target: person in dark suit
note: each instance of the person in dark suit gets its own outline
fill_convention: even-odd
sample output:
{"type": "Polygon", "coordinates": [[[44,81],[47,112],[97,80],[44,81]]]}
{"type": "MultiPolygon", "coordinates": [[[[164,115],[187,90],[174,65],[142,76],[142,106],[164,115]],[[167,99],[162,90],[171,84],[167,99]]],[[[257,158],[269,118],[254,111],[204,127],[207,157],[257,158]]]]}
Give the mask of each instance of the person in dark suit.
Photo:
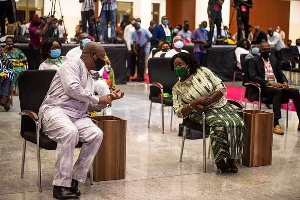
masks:
{"type": "Polygon", "coordinates": [[[251,44],[254,44],[259,45],[261,42],[266,41],[267,43],[267,34],[264,32],[263,32],[259,26],[256,26],[255,29],[255,33],[253,38],[253,42],[252,40],[251,44]]]}
{"type": "Polygon", "coordinates": [[[292,48],[294,53],[295,61],[300,61],[300,39],[296,39],[296,46],[293,46],[292,48]]]}
{"type": "Polygon", "coordinates": [[[153,33],[153,43],[156,45],[158,45],[159,41],[162,41],[171,43],[172,41],[172,31],[168,24],[169,24],[168,19],[166,16],[164,16],[161,18],[161,22],[162,24],[156,26],[153,33]]]}
{"type": "MultiPolygon", "coordinates": [[[[274,124],[273,133],[282,135],[284,133],[281,128],[279,124],[279,120],[281,117],[281,104],[283,99],[293,99],[294,104],[297,112],[298,117],[300,120],[300,97],[299,90],[289,87],[287,78],[286,78],[281,69],[280,63],[278,61],[275,57],[270,56],[271,51],[270,46],[267,42],[262,42],[260,45],[260,56],[254,57],[249,61],[249,76],[250,80],[257,83],[261,85],[261,96],[269,98],[272,97],[273,103],[274,120],[274,124]]],[[[249,96],[254,99],[257,97],[258,93],[256,89],[251,90],[249,87],[248,94],[249,96]]],[[[298,125],[298,131],[300,131],[300,122],[298,125]]]]}

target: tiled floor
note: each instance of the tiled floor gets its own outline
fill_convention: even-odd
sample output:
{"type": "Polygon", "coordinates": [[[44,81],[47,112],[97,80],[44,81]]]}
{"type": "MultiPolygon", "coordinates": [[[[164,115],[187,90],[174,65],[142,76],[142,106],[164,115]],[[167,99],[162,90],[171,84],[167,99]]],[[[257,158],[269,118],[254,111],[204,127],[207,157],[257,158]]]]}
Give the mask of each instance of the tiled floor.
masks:
{"type": "MultiPolygon", "coordinates": [[[[202,173],[202,140],[186,140],[182,164],[179,160],[181,137],[177,137],[178,125],[182,120],[174,116],[172,131],[169,125],[171,112],[170,108],[165,108],[165,134],[161,134],[161,127],[160,106],[154,104],[150,128],[147,128],[147,123],[149,107],[148,93],[149,89],[148,85],[137,83],[117,86],[125,91],[125,98],[113,104],[112,114],[127,120],[127,155],[126,176],[125,180],[97,182],[92,186],[87,183],[79,185],[82,195],[81,199],[87,200],[106,199],[192,199],[270,199],[286,199],[293,200],[300,199],[300,133],[296,129],[298,122],[296,114],[292,113],[287,131],[283,136],[274,135],[273,148],[273,163],[269,166],[251,168],[240,166],[238,174],[219,174],[209,159],[207,173],[202,173]]],[[[23,142],[19,134],[20,130],[19,101],[15,96],[13,109],[6,113],[1,106],[0,111],[0,200],[14,199],[19,200],[52,199],[52,182],[55,151],[42,151],[42,180],[43,192],[39,194],[37,184],[37,174],[36,147],[30,143],[27,149],[24,180],[20,178],[22,146],[23,142]]],[[[283,112],[282,126],[285,127],[285,112],[283,112]]]]}

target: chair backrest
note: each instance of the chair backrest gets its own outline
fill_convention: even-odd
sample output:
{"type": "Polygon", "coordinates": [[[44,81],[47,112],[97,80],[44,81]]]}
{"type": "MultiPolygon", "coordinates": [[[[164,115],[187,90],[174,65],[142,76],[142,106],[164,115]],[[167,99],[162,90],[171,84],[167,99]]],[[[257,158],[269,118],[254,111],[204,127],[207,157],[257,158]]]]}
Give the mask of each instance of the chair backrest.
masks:
{"type": "Polygon", "coordinates": [[[295,59],[293,49],[283,48],[282,50],[281,48],[282,60],[283,62],[287,62],[289,61],[291,62],[293,67],[295,67],[295,59]]]}
{"type": "MultiPolygon", "coordinates": [[[[56,73],[56,70],[26,70],[20,74],[18,79],[19,91],[20,106],[21,110],[31,110],[38,113],[40,106],[44,99],[46,94],[48,91],[53,78],[56,73]]],[[[26,131],[35,131],[35,125],[33,121],[27,116],[22,116],[21,121],[21,136],[26,131]]]]}
{"type": "Polygon", "coordinates": [[[249,61],[252,59],[246,59],[246,56],[249,54],[241,54],[240,57],[241,63],[243,74],[243,83],[248,82],[250,80],[249,75],[249,61]]]}
{"type": "MultiPolygon", "coordinates": [[[[171,70],[170,63],[171,58],[150,58],[148,62],[148,69],[149,79],[150,83],[154,82],[158,82],[163,85],[164,89],[164,93],[167,93],[172,94],[172,89],[175,84],[178,80],[178,78],[175,74],[174,71],[171,70]]],[[[156,97],[160,94],[160,90],[158,88],[154,87],[150,87],[150,97],[156,97]]]]}

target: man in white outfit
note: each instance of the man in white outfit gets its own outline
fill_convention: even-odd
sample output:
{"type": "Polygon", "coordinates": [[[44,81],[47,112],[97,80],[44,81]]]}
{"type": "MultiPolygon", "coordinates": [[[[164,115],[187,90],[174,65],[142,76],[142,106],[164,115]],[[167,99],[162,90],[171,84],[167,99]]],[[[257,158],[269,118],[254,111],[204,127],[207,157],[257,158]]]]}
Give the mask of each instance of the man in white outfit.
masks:
{"type": "Polygon", "coordinates": [[[270,28],[268,29],[267,42],[270,44],[271,48],[275,48],[276,52],[275,50],[275,56],[278,60],[280,63],[282,60],[281,49],[285,48],[285,45],[279,33],[275,32],[274,32],[272,28],[270,28]]]}
{"type": "MultiPolygon", "coordinates": [[[[80,45],[80,46],[74,48],[69,51],[66,55],[66,56],[68,59],[75,58],[80,58],[81,54],[82,56],[82,51],[84,47],[87,43],[91,42],[90,37],[88,33],[82,32],[84,33],[79,34],[78,38],[80,45]]],[[[94,82],[95,88],[95,92],[100,96],[102,96],[110,93],[110,90],[107,84],[103,81],[99,80],[95,80],[95,84],[94,82]]],[[[107,115],[111,115],[111,109],[110,107],[104,110],[107,115]]],[[[99,71],[99,75],[100,77],[103,73],[104,67],[100,73],[99,71]]]]}
{"type": "Polygon", "coordinates": [[[95,156],[101,144],[103,137],[103,133],[91,120],[87,113],[87,109],[91,106],[105,107],[111,104],[112,101],[123,97],[124,93],[119,90],[99,98],[93,95],[94,91],[94,82],[90,70],[100,70],[105,64],[104,58],[105,56],[105,50],[99,43],[91,42],[86,45],[80,58],[67,60],[56,73],[49,89],[39,111],[39,116],[41,120],[41,128],[43,133],[51,139],[57,142],[55,173],[53,183],[54,187],[53,192],[53,197],[59,199],[78,199],[80,192],[78,189],[78,182],[85,182],[87,174],[91,167],[95,156]],[[73,167],[73,156],[75,147],[79,141],[83,143],[80,154],[77,160],[73,167]]]}

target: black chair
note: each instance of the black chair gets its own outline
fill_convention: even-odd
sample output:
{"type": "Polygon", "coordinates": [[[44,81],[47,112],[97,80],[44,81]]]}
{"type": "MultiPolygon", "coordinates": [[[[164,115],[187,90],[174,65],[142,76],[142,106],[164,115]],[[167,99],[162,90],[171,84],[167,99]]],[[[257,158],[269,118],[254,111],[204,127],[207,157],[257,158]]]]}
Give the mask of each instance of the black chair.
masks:
{"type": "MultiPolygon", "coordinates": [[[[182,162],[182,158],[185,140],[187,135],[187,128],[195,130],[200,131],[203,133],[203,171],[205,174],[206,170],[206,132],[209,132],[209,126],[206,126],[205,119],[205,114],[203,111],[202,115],[203,119],[202,124],[197,123],[193,121],[188,118],[183,119],[183,123],[184,129],[182,141],[181,151],[180,158],[179,162],[182,162]]],[[[231,100],[227,99],[228,103],[229,103],[235,107],[241,112],[243,112],[244,106],[241,102],[235,100],[231,100]]],[[[208,156],[210,156],[210,147],[209,149],[208,156]]]]}
{"type": "MultiPolygon", "coordinates": [[[[241,56],[241,60],[243,72],[243,81],[242,85],[246,88],[245,94],[245,98],[249,101],[252,102],[258,101],[259,105],[259,110],[261,110],[261,104],[273,104],[272,96],[271,98],[263,97],[261,95],[261,88],[260,84],[256,83],[257,82],[250,81],[249,72],[249,61],[253,58],[248,59],[245,59],[245,54],[242,54],[241,56]],[[252,90],[253,92],[253,87],[256,91],[257,89],[257,95],[254,99],[250,94],[249,96],[249,90],[252,90]]],[[[288,128],[288,121],[289,99],[287,98],[283,98],[282,100],[282,104],[287,104],[287,109],[286,113],[287,113],[286,121],[286,125],[288,128]]],[[[247,100],[246,102],[245,100],[245,108],[246,106],[247,100]]]]}
{"type": "MultiPolygon", "coordinates": [[[[164,108],[165,106],[172,107],[173,105],[172,94],[172,89],[175,84],[178,80],[178,79],[175,74],[171,69],[170,64],[170,58],[150,58],[148,62],[148,70],[150,85],[150,90],[149,99],[151,103],[150,102],[150,107],[148,123],[148,129],[150,126],[150,122],[152,106],[152,103],[160,103],[161,105],[162,117],[162,132],[164,135],[164,108]],[[165,93],[169,93],[171,97],[164,97],[163,94],[165,93]]],[[[172,117],[173,113],[171,113],[171,121],[170,128],[172,124],[172,117]]]]}
{"type": "Polygon", "coordinates": [[[300,72],[300,69],[296,68],[295,67],[296,62],[295,60],[294,53],[293,49],[283,48],[285,49],[281,49],[282,60],[281,64],[282,70],[290,72],[289,73],[289,80],[291,83],[292,79],[292,74],[293,72],[298,73],[300,72]]]}
{"type": "MultiPolygon", "coordinates": [[[[41,181],[41,164],[40,151],[41,149],[50,150],[56,150],[57,143],[49,138],[40,131],[38,133],[39,119],[38,114],[39,108],[44,99],[47,92],[48,91],[53,78],[56,73],[56,70],[26,70],[20,74],[18,80],[19,90],[19,94],[21,113],[21,135],[24,140],[23,147],[22,159],[21,178],[25,177],[24,176],[25,155],[26,151],[26,141],[36,144],[37,150],[38,171],[38,175],[39,191],[42,192],[41,181]]],[[[92,185],[93,183],[93,173],[91,168],[90,175],[92,185]]],[[[82,143],[79,142],[76,147],[77,148],[81,147],[82,143]]]]}

